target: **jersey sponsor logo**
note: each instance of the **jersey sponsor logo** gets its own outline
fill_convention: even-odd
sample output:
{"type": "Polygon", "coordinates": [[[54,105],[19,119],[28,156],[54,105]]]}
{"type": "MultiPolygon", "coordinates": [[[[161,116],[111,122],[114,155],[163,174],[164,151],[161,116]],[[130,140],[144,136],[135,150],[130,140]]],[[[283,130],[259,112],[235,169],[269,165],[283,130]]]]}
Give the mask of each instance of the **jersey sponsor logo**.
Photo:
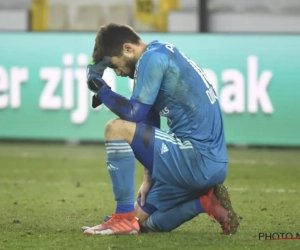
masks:
{"type": "Polygon", "coordinates": [[[161,154],[163,154],[169,151],[169,150],[165,143],[162,143],[161,152],[161,154]]]}
{"type": "Polygon", "coordinates": [[[167,116],[169,113],[170,112],[168,108],[166,107],[158,113],[160,114],[158,115],[162,116],[167,117],[167,116]]]}

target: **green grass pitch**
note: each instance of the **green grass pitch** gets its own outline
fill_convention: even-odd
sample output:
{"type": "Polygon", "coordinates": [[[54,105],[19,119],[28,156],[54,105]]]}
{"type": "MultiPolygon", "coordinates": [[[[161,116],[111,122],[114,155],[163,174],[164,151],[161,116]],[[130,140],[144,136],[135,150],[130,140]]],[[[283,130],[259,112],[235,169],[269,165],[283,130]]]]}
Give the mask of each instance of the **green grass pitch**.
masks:
{"type": "MultiPolygon", "coordinates": [[[[300,216],[299,212],[300,200],[300,150],[269,150],[229,149],[230,161],[228,177],[225,183],[228,187],[235,210],[242,219],[239,231],[236,235],[228,236],[220,235],[221,228],[206,215],[201,215],[170,233],[151,233],[138,236],[84,236],[79,228],[84,225],[94,225],[100,223],[105,214],[111,214],[115,207],[110,180],[106,167],[106,155],[104,146],[77,146],[22,144],[0,144],[0,249],[56,249],[98,249],[102,250],[141,249],[168,249],[172,250],[193,249],[220,249],[237,250],[260,249],[300,249],[300,240],[267,241],[258,239],[259,233],[300,233],[300,216]]],[[[140,185],[143,171],[142,167],[137,164],[136,187],[140,185]]]]}

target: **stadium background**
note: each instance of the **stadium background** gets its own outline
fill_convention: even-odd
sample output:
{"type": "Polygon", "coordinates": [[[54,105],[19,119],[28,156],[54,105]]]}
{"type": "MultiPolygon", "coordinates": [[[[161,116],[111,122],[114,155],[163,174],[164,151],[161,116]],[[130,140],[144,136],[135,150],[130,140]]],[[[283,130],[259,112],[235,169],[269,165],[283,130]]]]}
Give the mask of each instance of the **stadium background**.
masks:
{"type": "MultiPolygon", "coordinates": [[[[295,235],[299,229],[299,199],[300,123],[300,35],[300,2],[296,0],[237,0],[31,0],[0,0],[0,227],[5,229],[0,236],[0,249],[75,249],[98,247],[107,249],[198,249],[199,235],[201,235],[201,249],[299,249],[299,243],[289,242],[267,245],[258,240],[258,233],[290,232],[295,235]],[[95,110],[91,109],[91,95],[86,86],[86,65],[90,59],[96,33],[100,25],[110,22],[117,22],[132,25],[145,41],[164,40],[174,44],[203,68],[218,94],[224,117],[225,131],[230,157],[229,174],[225,184],[229,186],[236,209],[243,219],[239,236],[228,239],[219,238],[217,225],[200,217],[184,225],[170,235],[143,237],[135,239],[87,239],[79,236],[81,225],[99,223],[99,218],[114,210],[113,196],[105,161],[106,157],[103,133],[106,122],[115,117],[103,106],[95,110]]],[[[109,68],[103,76],[115,91],[129,97],[132,89],[132,81],[117,77],[109,68]]],[[[142,168],[137,166],[136,188],[142,179],[142,168]]]]}
{"type": "MultiPolygon", "coordinates": [[[[300,1],[244,1],[222,0],[198,1],[131,0],[98,1],[94,0],[80,1],[40,0],[36,1],[22,0],[7,1],[1,0],[0,24],[1,56],[0,72],[1,78],[0,107],[1,111],[0,139],[27,139],[81,141],[103,141],[103,129],[106,122],[114,116],[104,107],[95,111],[90,108],[90,94],[85,87],[85,67],[90,58],[96,32],[100,25],[110,22],[118,22],[132,25],[146,41],[158,39],[168,41],[176,45],[202,67],[217,91],[224,115],[226,134],[228,144],[242,145],[287,146],[300,146],[300,134],[296,132],[300,124],[299,111],[300,101],[297,95],[300,90],[299,80],[300,50],[297,45],[300,39],[296,33],[300,31],[300,1]],[[99,130],[97,137],[92,129],[97,122],[99,130]]],[[[132,81],[118,78],[108,69],[105,73],[105,78],[117,92],[129,97],[132,87],[132,81]]]]}

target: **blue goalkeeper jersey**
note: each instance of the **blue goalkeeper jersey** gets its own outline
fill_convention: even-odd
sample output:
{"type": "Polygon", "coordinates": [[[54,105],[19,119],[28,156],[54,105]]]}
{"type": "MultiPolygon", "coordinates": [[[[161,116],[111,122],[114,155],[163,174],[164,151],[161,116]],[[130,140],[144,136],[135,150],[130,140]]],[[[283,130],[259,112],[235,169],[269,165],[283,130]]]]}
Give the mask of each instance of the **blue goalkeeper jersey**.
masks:
{"type": "Polygon", "coordinates": [[[166,117],[170,132],[175,134],[181,140],[189,140],[193,145],[203,155],[215,161],[222,162],[227,162],[228,158],[224,135],[224,130],[221,110],[218,99],[211,85],[210,85],[203,72],[195,63],[175,47],[171,44],[159,41],[153,41],[148,45],[146,50],[136,64],[135,81],[135,85],[132,98],[145,104],[152,105],[155,110],[162,116],[166,117]]]}

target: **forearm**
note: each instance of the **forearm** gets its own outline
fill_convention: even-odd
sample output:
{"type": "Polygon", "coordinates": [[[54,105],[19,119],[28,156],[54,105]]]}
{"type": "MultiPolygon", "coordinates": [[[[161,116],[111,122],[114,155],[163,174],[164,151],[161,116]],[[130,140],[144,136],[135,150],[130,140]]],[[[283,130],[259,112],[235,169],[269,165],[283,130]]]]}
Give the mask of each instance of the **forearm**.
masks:
{"type": "Polygon", "coordinates": [[[148,113],[151,107],[151,105],[149,105],[143,104],[133,100],[130,100],[112,91],[111,89],[107,88],[102,88],[98,93],[98,97],[106,107],[107,107],[114,113],[122,119],[133,122],[139,123],[146,119],[148,113]]]}
{"type": "Polygon", "coordinates": [[[153,109],[155,108],[151,108],[146,118],[142,121],[141,122],[141,123],[152,126],[153,127],[160,128],[160,117],[159,113],[158,113],[153,109]]]}

